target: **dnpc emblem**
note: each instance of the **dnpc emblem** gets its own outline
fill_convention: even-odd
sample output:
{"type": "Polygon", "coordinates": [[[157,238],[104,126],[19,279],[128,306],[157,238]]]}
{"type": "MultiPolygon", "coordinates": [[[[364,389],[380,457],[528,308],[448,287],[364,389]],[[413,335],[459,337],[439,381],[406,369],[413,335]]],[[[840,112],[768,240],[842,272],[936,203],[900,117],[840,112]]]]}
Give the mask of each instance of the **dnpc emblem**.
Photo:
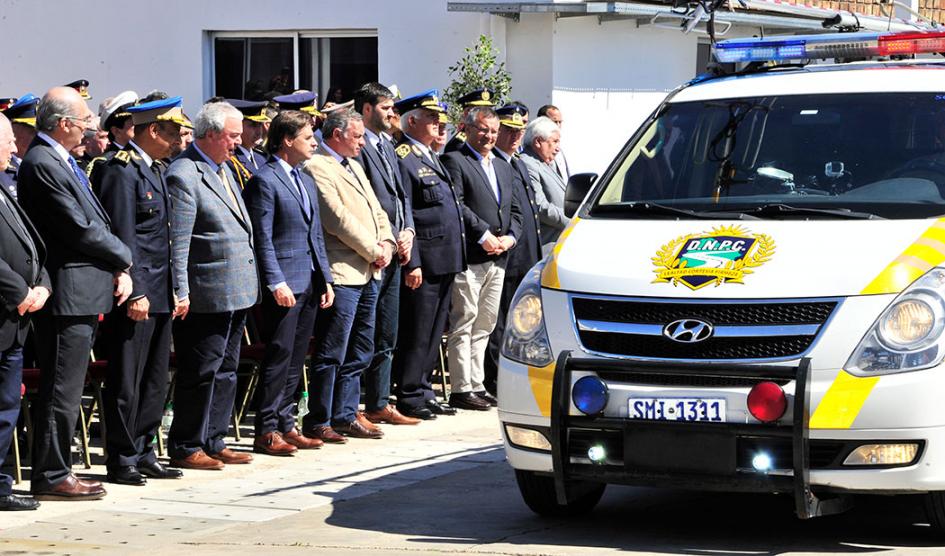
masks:
{"type": "Polygon", "coordinates": [[[662,246],[652,260],[656,277],[653,283],[671,283],[675,286],[681,283],[693,290],[712,284],[718,286],[726,282],[743,283],[744,277],[753,272],[752,268],[758,267],[771,259],[775,250],[775,243],[769,236],[762,234],[753,234],[740,226],[719,226],[706,233],[681,236],[662,246]]]}

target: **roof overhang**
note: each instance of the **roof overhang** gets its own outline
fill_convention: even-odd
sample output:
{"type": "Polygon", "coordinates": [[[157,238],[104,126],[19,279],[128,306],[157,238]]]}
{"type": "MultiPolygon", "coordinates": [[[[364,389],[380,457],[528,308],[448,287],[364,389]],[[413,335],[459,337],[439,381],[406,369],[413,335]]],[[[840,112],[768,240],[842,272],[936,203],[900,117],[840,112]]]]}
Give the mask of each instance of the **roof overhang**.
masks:
{"type": "MultiPolygon", "coordinates": [[[[544,0],[518,1],[451,1],[447,3],[448,11],[488,13],[518,19],[521,14],[553,14],[557,17],[579,17],[596,16],[600,22],[624,19],[636,19],[639,25],[651,24],[663,27],[683,28],[693,19],[693,15],[673,8],[672,4],[658,1],[566,1],[544,0]]],[[[901,31],[916,30],[918,25],[898,19],[890,20],[847,12],[762,0],[749,0],[747,9],[724,9],[716,11],[716,24],[762,27],[768,30],[795,31],[832,31],[823,27],[823,22],[826,18],[841,14],[859,22],[864,30],[883,31],[901,31]]],[[[709,18],[703,15],[702,24],[709,18]]]]}

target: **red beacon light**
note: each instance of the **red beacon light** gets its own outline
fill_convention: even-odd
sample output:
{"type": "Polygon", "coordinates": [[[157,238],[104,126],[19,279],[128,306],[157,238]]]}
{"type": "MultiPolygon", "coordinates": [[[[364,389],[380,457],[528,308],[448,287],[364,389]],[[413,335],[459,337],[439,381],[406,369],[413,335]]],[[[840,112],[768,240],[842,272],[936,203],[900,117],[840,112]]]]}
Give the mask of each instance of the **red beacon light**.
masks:
{"type": "Polygon", "coordinates": [[[758,420],[765,423],[771,423],[776,421],[783,416],[787,408],[787,399],[783,390],[778,384],[768,381],[757,383],[748,394],[747,404],[749,412],[758,420]]]}

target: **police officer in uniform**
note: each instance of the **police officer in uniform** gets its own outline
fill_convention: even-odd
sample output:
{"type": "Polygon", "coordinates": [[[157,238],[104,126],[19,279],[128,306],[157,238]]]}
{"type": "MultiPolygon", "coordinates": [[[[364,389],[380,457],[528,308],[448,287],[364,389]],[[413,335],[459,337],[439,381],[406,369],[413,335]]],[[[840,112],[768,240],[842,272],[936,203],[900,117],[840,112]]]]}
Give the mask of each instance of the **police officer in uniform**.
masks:
{"type": "Polygon", "coordinates": [[[139,100],[137,92],[129,90],[104,100],[99,109],[99,128],[109,134],[109,143],[103,155],[92,160],[86,168],[86,173],[93,185],[101,181],[94,175],[98,168],[117,153],[125,148],[127,144],[134,136],[133,126],[128,108],[136,104],[139,100]]]}
{"type": "Polygon", "coordinates": [[[116,306],[106,319],[107,340],[109,348],[108,367],[104,396],[104,415],[106,426],[107,480],[119,484],[144,485],[147,477],[157,479],[182,477],[180,470],[166,468],[158,462],[152,446],[161,419],[168,386],[168,371],[172,315],[175,309],[174,287],[170,263],[170,228],[171,206],[163,175],[165,168],[161,159],[168,157],[173,145],[180,141],[180,127],[188,124],[181,111],[181,96],[127,107],[136,135],[96,172],[96,187],[103,206],[111,219],[113,232],[131,249],[133,290],[126,305],[116,306]]]}
{"type": "Polygon", "coordinates": [[[485,106],[494,107],[495,92],[487,88],[478,88],[458,98],[457,102],[463,107],[463,111],[460,121],[457,125],[457,132],[447,143],[444,149],[444,154],[458,150],[466,141],[466,135],[464,131],[462,122],[470,109],[475,106],[485,106]]]}
{"type": "Polygon", "coordinates": [[[399,164],[403,183],[412,207],[416,236],[410,260],[406,263],[399,322],[400,350],[394,355],[393,374],[397,379],[398,410],[405,416],[433,420],[438,415],[452,415],[456,409],[436,402],[431,383],[431,372],[437,365],[438,348],[446,325],[455,274],[466,269],[465,238],[461,208],[450,181],[450,176],[429,148],[438,132],[440,107],[435,89],[397,102],[394,107],[400,112],[404,136],[395,150],[399,164]]]}
{"type": "Polygon", "coordinates": [[[17,151],[11,158],[9,165],[0,175],[0,181],[16,199],[17,195],[16,185],[17,181],[16,177],[22,159],[36,135],[36,109],[39,98],[28,92],[2,111],[10,121],[15,139],[17,151]]]}
{"type": "Polygon", "coordinates": [[[234,154],[229,160],[228,164],[238,180],[241,191],[252,177],[256,173],[267,163],[267,157],[258,150],[263,143],[264,131],[264,125],[272,122],[271,118],[266,115],[267,102],[263,101],[256,102],[239,99],[225,99],[232,105],[243,113],[243,132],[241,136],[241,144],[236,147],[234,154]]]}
{"type": "Polygon", "coordinates": [[[515,246],[509,252],[498,316],[495,328],[491,334],[484,362],[485,378],[484,385],[492,395],[496,395],[497,366],[501,343],[505,328],[507,314],[516,290],[521,281],[527,273],[541,258],[540,226],[537,207],[527,168],[519,158],[518,151],[522,141],[528,115],[527,107],[517,104],[510,104],[496,110],[499,116],[500,126],[499,136],[492,152],[499,158],[511,164],[513,171],[513,186],[522,214],[522,232],[515,246]]]}
{"type": "Polygon", "coordinates": [[[93,98],[89,92],[89,81],[84,79],[79,79],[65,85],[63,87],[69,87],[75,89],[83,99],[87,101],[93,98]]]}

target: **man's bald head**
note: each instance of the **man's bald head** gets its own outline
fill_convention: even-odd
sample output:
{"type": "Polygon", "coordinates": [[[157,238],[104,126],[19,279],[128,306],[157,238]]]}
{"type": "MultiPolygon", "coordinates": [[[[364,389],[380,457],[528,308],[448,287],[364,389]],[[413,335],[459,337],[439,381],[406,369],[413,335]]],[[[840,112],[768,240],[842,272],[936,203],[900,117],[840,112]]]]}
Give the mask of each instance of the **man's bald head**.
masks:
{"type": "Polygon", "coordinates": [[[61,144],[65,149],[70,150],[80,144],[84,131],[93,127],[92,122],[93,115],[85,101],[76,90],[69,87],[54,87],[44,95],[37,108],[36,125],[37,130],[45,133],[61,144]]]}
{"type": "Polygon", "coordinates": [[[12,155],[16,153],[17,149],[13,133],[11,124],[7,117],[0,113],[0,171],[4,171],[8,168],[12,155]]]}

